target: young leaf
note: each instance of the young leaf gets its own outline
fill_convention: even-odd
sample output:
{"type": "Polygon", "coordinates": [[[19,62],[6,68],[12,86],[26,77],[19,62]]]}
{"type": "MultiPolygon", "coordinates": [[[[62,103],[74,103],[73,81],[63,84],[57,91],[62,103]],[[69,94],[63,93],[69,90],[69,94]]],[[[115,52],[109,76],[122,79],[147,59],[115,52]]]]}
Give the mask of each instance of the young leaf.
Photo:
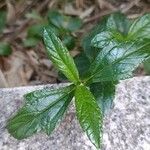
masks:
{"type": "Polygon", "coordinates": [[[86,35],[83,39],[82,42],[82,46],[86,55],[90,61],[91,62],[93,61],[99,52],[100,50],[96,48],[91,45],[91,40],[99,33],[105,30],[106,28],[107,17],[104,17],[103,20],[98,23],[98,25],[94,26],[91,31],[91,32],[86,35]]]}
{"type": "Polygon", "coordinates": [[[90,91],[83,85],[78,85],[75,92],[75,101],[77,117],[79,121],[81,126],[86,133],[89,138],[94,145],[98,148],[100,148],[101,141],[102,135],[102,124],[103,120],[102,113],[96,102],[94,97],[90,91]]]}
{"type": "Polygon", "coordinates": [[[12,52],[12,50],[9,44],[5,42],[0,42],[0,56],[9,56],[12,52]]]}
{"type": "Polygon", "coordinates": [[[79,18],[67,16],[63,15],[56,11],[50,11],[48,14],[48,20],[50,24],[52,24],[63,32],[73,32],[80,28],[82,26],[82,22],[79,18]]]}
{"type": "Polygon", "coordinates": [[[92,43],[91,45],[91,40],[98,34],[104,31],[108,31],[108,30],[112,31],[117,30],[123,34],[125,35],[127,34],[130,23],[127,19],[126,16],[118,12],[116,13],[114,13],[109,16],[107,16],[103,17],[103,18],[92,30],[92,31],[83,38],[82,45],[84,49],[86,55],[89,59],[92,62],[96,57],[101,50],[101,48],[93,47],[92,43]]]}
{"type": "Polygon", "coordinates": [[[23,139],[28,137],[37,132],[42,131],[46,132],[49,136],[54,129],[57,123],[62,119],[63,115],[67,108],[73,96],[73,92],[74,86],[70,86],[52,90],[46,89],[41,90],[32,92],[26,95],[25,96],[26,102],[24,107],[20,109],[18,113],[12,118],[8,121],[7,128],[11,135],[18,139],[23,139]]]}
{"type": "Polygon", "coordinates": [[[91,75],[88,80],[91,80],[91,82],[110,81],[114,81],[128,78],[132,76],[132,71],[141,63],[147,59],[150,55],[150,40],[138,41],[139,42],[128,40],[128,37],[122,35],[118,32],[111,32],[107,31],[99,34],[95,36],[96,37],[92,40],[92,44],[97,47],[103,48],[94,61],[91,65],[90,69],[91,75]]]}
{"type": "Polygon", "coordinates": [[[127,35],[130,25],[130,22],[125,15],[119,12],[118,12],[111,14],[108,18],[106,28],[105,30],[115,31],[117,30],[124,35],[127,35]]]}
{"type": "Polygon", "coordinates": [[[150,40],[150,14],[145,14],[145,15],[135,20],[133,24],[131,26],[129,30],[129,35],[130,39],[135,39],[139,38],[137,39],[144,38],[149,38],[150,40]]]}
{"type": "Polygon", "coordinates": [[[73,49],[75,46],[75,38],[73,36],[69,35],[66,35],[62,37],[62,41],[65,46],[66,46],[69,51],[73,49]]]}
{"type": "Polygon", "coordinates": [[[42,38],[43,30],[46,25],[47,24],[37,24],[30,26],[28,29],[28,34],[27,32],[28,35],[26,36],[33,38],[37,38],[41,39],[42,38]]]}
{"type": "Polygon", "coordinates": [[[24,48],[25,47],[33,47],[37,45],[40,39],[38,38],[34,38],[30,37],[28,38],[23,41],[24,48]]]}
{"type": "Polygon", "coordinates": [[[103,113],[103,115],[107,114],[110,110],[112,107],[113,101],[115,94],[115,86],[117,83],[118,82],[114,82],[108,81],[109,82],[104,82],[94,83],[90,85],[90,89],[94,96],[99,106],[103,113]]]}
{"type": "Polygon", "coordinates": [[[62,71],[65,76],[70,80],[75,83],[79,82],[79,78],[78,71],[74,63],[73,59],[70,55],[68,51],[64,46],[60,40],[60,39],[56,37],[54,33],[52,33],[47,27],[44,31],[44,41],[47,51],[48,55],[51,60],[60,71],[62,71]]]}

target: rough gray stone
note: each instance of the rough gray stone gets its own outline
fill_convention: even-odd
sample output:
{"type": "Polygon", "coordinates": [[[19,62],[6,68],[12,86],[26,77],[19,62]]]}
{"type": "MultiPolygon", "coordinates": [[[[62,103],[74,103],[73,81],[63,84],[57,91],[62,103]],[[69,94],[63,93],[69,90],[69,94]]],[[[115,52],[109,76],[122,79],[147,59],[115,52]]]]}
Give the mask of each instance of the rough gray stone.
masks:
{"type": "MultiPolygon", "coordinates": [[[[103,146],[102,150],[150,150],[150,77],[141,77],[139,78],[135,78],[123,81],[117,86],[116,95],[114,102],[114,107],[109,114],[105,117],[104,121],[104,125],[103,146]]],[[[0,150],[95,150],[95,149],[88,139],[85,134],[83,134],[77,120],[76,120],[74,107],[71,107],[68,111],[66,116],[59,126],[55,130],[52,135],[48,137],[48,136],[42,133],[39,133],[29,138],[24,140],[18,141],[11,136],[10,135],[5,128],[6,124],[6,120],[20,108],[23,104],[23,94],[37,89],[41,89],[44,87],[56,88],[58,85],[50,85],[45,86],[25,87],[5,89],[0,89],[0,150]]],[[[59,85],[60,87],[65,85],[59,85]]]]}

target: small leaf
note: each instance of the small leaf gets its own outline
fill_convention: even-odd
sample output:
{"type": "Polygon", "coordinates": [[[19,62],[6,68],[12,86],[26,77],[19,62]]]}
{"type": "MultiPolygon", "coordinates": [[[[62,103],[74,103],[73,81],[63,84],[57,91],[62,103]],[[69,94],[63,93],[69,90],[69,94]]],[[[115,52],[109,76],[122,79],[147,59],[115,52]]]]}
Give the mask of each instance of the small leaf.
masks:
{"type": "Polygon", "coordinates": [[[130,25],[130,22],[125,15],[119,12],[115,12],[117,13],[113,13],[108,17],[106,30],[111,30],[112,32],[112,30],[114,31],[119,30],[117,31],[123,34],[123,35],[127,35],[130,25]]]}
{"type": "Polygon", "coordinates": [[[73,36],[69,35],[66,35],[62,37],[62,41],[65,46],[66,46],[69,51],[73,49],[75,46],[75,38],[73,36]]]}
{"type": "Polygon", "coordinates": [[[49,23],[54,25],[54,26],[58,28],[62,28],[63,21],[64,19],[63,20],[63,15],[56,11],[49,11],[48,14],[48,19],[49,23]]]}
{"type": "Polygon", "coordinates": [[[99,106],[103,113],[103,115],[108,114],[111,109],[113,104],[113,100],[115,95],[115,86],[117,83],[118,82],[113,82],[109,81],[111,82],[107,81],[109,82],[104,82],[94,83],[90,85],[90,89],[94,96],[99,106]]]}
{"type": "Polygon", "coordinates": [[[75,83],[79,82],[79,78],[78,71],[74,63],[73,59],[70,55],[68,51],[64,46],[60,40],[60,39],[55,36],[56,35],[49,30],[51,29],[46,28],[44,31],[44,41],[47,51],[48,55],[51,60],[59,70],[63,72],[63,73],[67,78],[75,83]]]}
{"type": "Polygon", "coordinates": [[[55,129],[56,125],[62,118],[73,96],[73,92],[74,86],[70,86],[57,89],[45,89],[32,92],[26,95],[25,96],[26,102],[24,107],[20,109],[18,113],[12,118],[8,121],[7,128],[9,132],[14,137],[18,139],[23,139],[28,137],[37,132],[42,131],[46,132],[49,135],[55,129]]]}
{"type": "Polygon", "coordinates": [[[9,56],[12,52],[12,50],[9,44],[5,42],[0,42],[0,56],[9,56]]]}
{"type": "Polygon", "coordinates": [[[28,38],[23,41],[24,47],[34,47],[38,44],[39,40],[38,38],[28,38]]]}
{"type": "Polygon", "coordinates": [[[48,14],[48,20],[50,24],[52,24],[63,32],[69,32],[67,31],[72,32],[73,32],[80,28],[82,26],[82,22],[81,19],[80,19],[76,17],[72,17],[63,15],[56,11],[50,11],[48,14]]]}
{"type": "Polygon", "coordinates": [[[42,38],[43,30],[46,25],[44,24],[37,24],[33,25],[28,28],[28,32],[27,35],[28,37],[37,38],[41,39],[42,38]]]}
{"type": "Polygon", "coordinates": [[[135,20],[133,24],[131,26],[129,30],[129,36],[132,41],[132,39],[149,38],[150,40],[150,14],[145,14],[145,15],[135,20]]]}
{"type": "Polygon", "coordinates": [[[68,15],[65,19],[66,22],[68,22],[67,26],[65,22],[64,25],[64,27],[70,31],[71,32],[77,31],[77,30],[81,28],[83,23],[82,24],[82,20],[76,17],[68,17],[68,15]]]}
{"type": "Polygon", "coordinates": [[[85,36],[82,42],[83,47],[86,55],[89,59],[92,62],[96,57],[101,50],[101,48],[95,47],[93,47],[92,43],[91,45],[91,40],[98,34],[104,31],[108,31],[108,30],[112,31],[117,30],[123,34],[125,35],[127,34],[130,23],[125,16],[125,15],[122,14],[118,12],[116,13],[112,13],[112,14],[108,16],[108,15],[104,17],[103,18],[95,27],[93,27],[92,31],[85,36]]]}
{"type": "Polygon", "coordinates": [[[97,148],[100,148],[101,141],[102,135],[102,124],[103,120],[102,113],[96,102],[94,97],[90,91],[83,85],[78,85],[75,92],[75,99],[76,109],[77,117],[83,130],[84,130],[91,141],[97,148]]]}

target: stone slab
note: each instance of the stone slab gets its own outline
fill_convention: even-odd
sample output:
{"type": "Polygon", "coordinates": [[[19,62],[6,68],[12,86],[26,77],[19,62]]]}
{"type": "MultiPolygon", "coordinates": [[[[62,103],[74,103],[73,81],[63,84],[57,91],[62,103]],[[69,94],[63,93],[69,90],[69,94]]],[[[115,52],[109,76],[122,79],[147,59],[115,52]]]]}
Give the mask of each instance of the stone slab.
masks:
{"type": "MultiPolygon", "coordinates": [[[[103,146],[102,150],[150,150],[150,77],[136,77],[131,79],[119,82],[121,83],[117,85],[116,93],[116,97],[114,101],[114,107],[109,114],[105,117],[104,121],[104,125],[103,146]]],[[[59,86],[64,86],[64,84],[57,85],[53,85],[23,87],[6,89],[0,89],[0,150],[96,150],[82,131],[75,116],[75,111],[73,106],[69,109],[66,116],[59,126],[55,130],[52,135],[48,137],[48,136],[42,133],[39,133],[27,139],[19,141],[15,139],[9,134],[5,128],[6,120],[20,108],[23,104],[23,95],[26,93],[31,91],[48,87],[51,88],[55,88],[59,86]]]]}

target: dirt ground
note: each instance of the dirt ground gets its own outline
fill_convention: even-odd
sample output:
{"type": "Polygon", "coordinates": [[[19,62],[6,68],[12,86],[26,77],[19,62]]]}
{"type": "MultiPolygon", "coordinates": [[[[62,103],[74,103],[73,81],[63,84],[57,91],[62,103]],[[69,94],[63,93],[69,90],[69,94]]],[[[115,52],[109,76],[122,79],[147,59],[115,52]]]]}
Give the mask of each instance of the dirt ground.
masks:
{"type": "MultiPolygon", "coordinates": [[[[116,11],[120,11],[125,14],[130,18],[136,18],[142,15],[147,12],[150,12],[150,0],[0,0],[0,10],[4,10],[7,11],[7,24],[5,28],[0,36],[0,41],[5,41],[9,42],[11,47],[13,51],[9,57],[0,57],[0,87],[12,87],[17,86],[38,84],[49,83],[57,83],[62,82],[58,79],[57,70],[53,66],[46,56],[43,44],[40,42],[33,48],[25,48],[21,42],[26,38],[27,34],[27,28],[37,21],[31,18],[27,18],[26,15],[34,9],[41,17],[45,16],[48,10],[55,9],[59,11],[64,14],[71,16],[77,16],[83,20],[84,24],[80,30],[76,34],[77,38],[81,37],[91,29],[103,16],[111,13],[116,11]]],[[[77,55],[80,48],[79,42],[76,47],[71,51],[71,55],[73,56],[77,55]]],[[[136,71],[136,75],[143,75],[144,73],[142,67],[136,71]]]]}

